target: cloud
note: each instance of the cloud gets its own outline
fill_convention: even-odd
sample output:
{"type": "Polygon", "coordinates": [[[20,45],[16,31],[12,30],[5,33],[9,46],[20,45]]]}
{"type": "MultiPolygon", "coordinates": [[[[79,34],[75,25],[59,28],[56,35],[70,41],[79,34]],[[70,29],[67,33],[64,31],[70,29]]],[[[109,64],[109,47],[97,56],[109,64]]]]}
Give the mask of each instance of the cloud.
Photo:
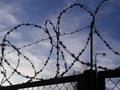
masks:
{"type": "MultiPolygon", "coordinates": [[[[76,30],[79,30],[85,26],[86,26],[89,24],[91,17],[87,14],[82,11],[78,13],[79,8],[74,8],[66,13],[61,20],[60,30],[61,33],[68,32],[72,32],[76,30]]],[[[49,54],[51,45],[48,40],[37,44],[36,44],[32,46],[21,49],[20,51],[29,58],[34,63],[36,70],[38,70],[44,66],[45,61],[46,61],[49,54]]],[[[42,39],[47,37],[46,33],[40,31],[35,28],[27,28],[23,29],[25,27],[23,27],[21,32],[17,31],[19,32],[12,32],[8,39],[12,41],[13,39],[13,42],[12,43],[18,47],[23,46],[34,41],[42,39]]],[[[89,34],[89,30],[87,28],[86,30],[72,34],[68,35],[61,36],[60,39],[67,48],[69,50],[77,56],[79,52],[83,49],[85,45],[89,34]]],[[[112,68],[116,67],[116,64],[119,59],[119,57],[117,57],[111,53],[109,53],[109,51],[107,47],[95,36],[94,39],[94,51],[95,49],[94,56],[96,53],[103,52],[107,52],[107,56],[105,57],[100,57],[102,56],[97,57],[98,65],[104,66],[112,68]]],[[[19,22],[14,13],[17,11],[12,10],[17,6],[11,5],[7,7],[3,7],[4,9],[5,10],[0,10],[0,16],[1,14],[0,21],[0,27],[3,28],[10,25],[15,25],[19,22]]],[[[36,77],[46,78],[50,78],[54,76],[56,72],[57,69],[56,64],[56,57],[57,59],[56,53],[55,46],[51,57],[50,60],[45,68],[42,73],[41,73],[36,77]]],[[[19,71],[23,73],[23,74],[27,74],[31,76],[34,74],[30,63],[21,56],[21,63],[19,69],[19,71]]],[[[66,75],[69,75],[74,73],[74,71],[78,73],[82,73],[84,70],[88,69],[88,67],[77,62],[76,62],[72,68],[66,75]]],[[[61,49],[64,53],[64,57],[66,61],[68,66],[70,66],[74,60],[74,58],[67,52],[61,46],[61,49]]],[[[90,46],[88,45],[87,49],[79,59],[85,62],[86,62],[90,61],[90,57],[89,59],[90,53],[90,46]]],[[[18,58],[17,54],[14,54],[15,52],[13,53],[12,53],[7,57],[10,63],[14,66],[15,66],[18,58]]],[[[51,13],[48,17],[54,24],[56,27],[57,18],[58,14],[56,13],[51,13]]],[[[14,77],[12,77],[11,81],[15,83],[18,83],[19,79],[20,80],[24,82],[25,78],[21,77],[20,76],[15,74],[14,77]]],[[[60,55],[60,73],[64,72],[65,68],[64,67],[64,61],[62,60],[61,53],[60,55]]],[[[115,39],[110,39],[110,37],[104,37],[112,43],[116,44],[117,48],[115,49],[119,49],[118,44],[119,46],[119,42],[114,40],[115,39]]],[[[51,26],[49,25],[48,25],[50,32],[50,34],[55,35],[55,34],[52,30],[51,26]]],[[[103,11],[100,15],[103,13],[110,14],[108,13],[112,13],[109,11],[103,11]]],[[[6,31],[0,33],[1,35],[0,34],[1,38],[6,31]]],[[[56,36],[54,39],[54,42],[56,42],[56,36]]],[[[71,2],[67,2],[67,4],[69,3],[71,2]]],[[[8,49],[7,49],[8,51],[10,50],[8,49]]],[[[10,73],[10,71],[7,72],[10,73]]]]}
{"type": "Polygon", "coordinates": [[[14,16],[15,15],[13,15],[6,11],[0,10],[0,19],[1,23],[14,24],[18,23],[18,22],[14,16]]]}
{"type": "Polygon", "coordinates": [[[0,28],[3,29],[4,29],[10,26],[11,25],[15,25],[19,23],[19,22],[16,17],[15,14],[16,11],[17,13],[17,7],[15,3],[11,4],[6,4],[2,2],[1,1],[0,8],[1,8],[0,11],[0,28]]]}

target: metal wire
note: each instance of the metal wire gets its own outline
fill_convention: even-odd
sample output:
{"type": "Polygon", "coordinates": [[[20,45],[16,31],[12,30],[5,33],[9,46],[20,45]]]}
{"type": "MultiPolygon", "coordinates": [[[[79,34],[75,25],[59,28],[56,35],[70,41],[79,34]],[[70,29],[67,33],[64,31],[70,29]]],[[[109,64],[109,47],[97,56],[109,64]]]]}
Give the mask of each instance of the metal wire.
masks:
{"type": "Polygon", "coordinates": [[[107,78],[105,84],[106,90],[120,90],[120,78],[107,78]]]}

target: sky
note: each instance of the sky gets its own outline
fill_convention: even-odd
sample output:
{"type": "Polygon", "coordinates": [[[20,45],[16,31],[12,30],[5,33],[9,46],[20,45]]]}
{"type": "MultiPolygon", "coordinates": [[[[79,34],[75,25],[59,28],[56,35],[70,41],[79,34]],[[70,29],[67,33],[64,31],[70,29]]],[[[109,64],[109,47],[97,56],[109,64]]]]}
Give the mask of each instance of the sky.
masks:
{"type": "MultiPolygon", "coordinates": [[[[81,3],[86,5],[94,12],[97,6],[101,0],[46,0],[0,0],[0,43],[2,43],[2,41],[6,33],[11,30],[16,26],[20,24],[27,23],[39,25],[43,27],[45,27],[45,21],[49,19],[56,27],[57,23],[58,17],[62,10],[63,10],[69,6],[74,3],[81,3]]],[[[120,37],[119,33],[120,33],[119,27],[120,29],[120,14],[119,10],[120,6],[120,1],[118,0],[108,0],[110,1],[104,3],[96,16],[96,22],[95,20],[96,29],[100,34],[115,51],[120,52],[120,43],[119,41],[120,37]]],[[[82,9],[78,7],[75,7],[69,10],[62,16],[60,24],[60,34],[72,32],[79,30],[89,25],[91,21],[91,17],[87,12],[82,9]]],[[[26,27],[27,26],[23,26],[15,30],[8,35],[7,35],[6,39],[8,40],[14,45],[18,48],[36,41],[48,38],[48,35],[42,30],[38,28],[36,28],[32,26],[26,27]]],[[[97,59],[97,65],[113,69],[120,66],[120,57],[119,55],[115,55],[111,50],[107,48],[103,41],[97,36],[95,32],[93,32],[93,39],[94,47],[93,60],[97,59]],[[98,55],[95,57],[96,53],[106,53],[106,56],[98,55]]],[[[44,65],[44,64],[48,57],[52,46],[50,43],[49,39],[36,44],[20,49],[20,51],[24,55],[29,58],[34,65],[35,68],[38,72],[44,65]]],[[[81,31],[73,34],[60,36],[60,39],[70,52],[74,53],[76,57],[85,46],[86,42],[89,35],[90,30],[89,29],[85,29],[81,31]]],[[[16,69],[24,75],[34,76],[34,71],[31,63],[25,59],[22,55],[19,57],[16,51],[15,51],[11,53],[5,56],[5,57],[14,69],[15,68],[18,61],[18,57],[19,59],[20,57],[20,66],[16,69]]],[[[55,48],[54,48],[50,59],[47,65],[44,69],[37,77],[44,78],[49,78],[54,77],[57,68],[56,65],[56,57],[57,59],[56,52],[57,52],[55,48]]],[[[73,67],[64,75],[72,75],[76,73],[82,73],[84,70],[89,69],[86,65],[82,65],[81,63],[77,62],[73,65],[73,67]]],[[[85,51],[79,58],[81,61],[86,62],[90,62],[90,45],[88,45],[85,51]]],[[[13,84],[25,82],[27,78],[24,78],[16,73],[9,79],[13,84]]],[[[72,57],[61,47],[65,57],[68,67],[71,65],[74,60],[74,58],[72,57]]],[[[64,61],[62,61],[62,57],[60,55],[60,61],[59,59],[60,67],[60,73],[64,72],[65,70],[64,65],[64,61]]],[[[7,76],[8,78],[10,74],[11,76],[12,70],[4,61],[3,64],[7,72],[7,76]]],[[[51,36],[55,36],[55,33],[52,28],[50,24],[47,25],[47,26],[51,36]]],[[[5,47],[5,54],[6,54],[14,50],[15,49],[9,46],[10,47],[5,47]]],[[[7,82],[6,82],[2,85],[6,85],[9,83],[7,82]]],[[[56,37],[52,39],[56,42],[56,37]]],[[[4,75],[0,75],[1,79],[4,75]]]]}

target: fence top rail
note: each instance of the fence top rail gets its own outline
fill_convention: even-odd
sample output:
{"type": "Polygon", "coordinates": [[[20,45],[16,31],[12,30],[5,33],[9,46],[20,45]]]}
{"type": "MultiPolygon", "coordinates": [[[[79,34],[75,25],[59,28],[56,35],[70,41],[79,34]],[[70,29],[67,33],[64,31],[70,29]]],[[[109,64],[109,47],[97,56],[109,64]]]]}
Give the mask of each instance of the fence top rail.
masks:
{"type": "Polygon", "coordinates": [[[7,90],[11,88],[14,89],[28,88],[29,86],[29,88],[32,87],[43,86],[48,85],[59,84],[64,83],[75,82],[81,79],[83,79],[83,74],[79,74],[81,75],[68,76],[59,78],[55,78],[49,79],[38,81],[26,83],[20,84],[9,86],[2,86],[0,90],[3,89],[1,90],[6,90],[7,88],[7,90]]]}
{"type": "Polygon", "coordinates": [[[110,70],[106,71],[99,71],[98,74],[99,75],[105,78],[113,78],[120,77],[120,70],[110,70]]]}

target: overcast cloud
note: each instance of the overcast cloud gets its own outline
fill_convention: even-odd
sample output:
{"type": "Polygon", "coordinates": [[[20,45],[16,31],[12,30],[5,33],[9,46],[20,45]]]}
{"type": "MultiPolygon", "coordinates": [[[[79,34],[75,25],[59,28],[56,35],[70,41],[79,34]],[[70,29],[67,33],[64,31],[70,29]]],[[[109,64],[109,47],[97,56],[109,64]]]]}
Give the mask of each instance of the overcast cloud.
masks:
{"type": "MultiPolygon", "coordinates": [[[[79,2],[83,3],[87,5],[93,10],[94,10],[99,1],[93,0],[93,2],[89,0],[70,0],[72,1],[66,0],[59,0],[61,1],[54,0],[51,2],[48,0],[41,1],[35,0],[22,0],[16,1],[14,0],[10,2],[9,3],[2,0],[0,2],[0,40],[1,42],[6,32],[10,30],[15,26],[22,23],[31,23],[39,25],[45,27],[44,24],[45,20],[50,19],[54,24],[56,27],[57,19],[57,18],[60,12],[65,8],[74,2],[79,2]]],[[[119,32],[120,24],[119,26],[120,20],[120,15],[119,11],[120,5],[119,0],[109,0],[109,2],[104,4],[103,6],[100,10],[96,18],[96,26],[97,30],[101,33],[102,37],[117,51],[120,52],[120,45],[119,41],[120,37],[119,35],[120,31],[119,32]]],[[[76,30],[81,30],[79,29],[83,28],[89,24],[91,19],[91,16],[78,7],[70,10],[62,16],[60,27],[61,33],[68,32],[72,32],[76,30]]],[[[29,27],[24,26],[16,30],[8,35],[7,38],[14,46],[15,44],[18,48],[28,44],[36,41],[37,40],[48,38],[47,34],[42,30],[35,28],[31,26],[29,27]]],[[[32,61],[34,65],[36,70],[40,70],[44,65],[46,60],[47,60],[51,47],[50,41],[46,40],[34,45],[20,49],[20,51],[32,61]]],[[[106,56],[98,56],[97,59],[98,65],[103,66],[110,68],[114,68],[118,67],[120,63],[119,58],[120,60],[120,56],[116,55],[113,54],[98,37],[94,32],[94,59],[96,53],[106,53],[106,56]]],[[[76,55],[77,56],[79,52],[83,49],[86,43],[89,33],[89,29],[85,29],[85,30],[75,33],[71,35],[65,35],[60,37],[60,38],[70,51],[76,55]]],[[[50,60],[45,68],[42,73],[41,73],[36,77],[45,78],[49,78],[53,77],[56,73],[56,50],[54,49],[51,57],[50,60]]],[[[20,60],[21,58],[20,64],[18,70],[25,75],[30,75],[30,76],[34,75],[33,71],[33,67],[31,66],[30,62],[26,60],[21,55],[20,60]]],[[[87,69],[89,69],[84,65],[83,65],[78,62],[76,62],[72,69],[65,75],[69,75],[74,73],[75,72],[80,73],[87,69]]],[[[10,54],[5,56],[14,68],[15,68],[18,61],[18,57],[16,52],[14,52],[10,54]]],[[[27,80],[26,79],[16,74],[11,77],[9,80],[15,84],[25,82],[27,80]],[[20,77],[19,79],[16,77],[20,77]],[[18,81],[21,79],[19,83],[18,81]]],[[[90,61],[90,51],[89,44],[82,56],[79,58],[81,61],[88,62],[90,61]]],[[[69,67],[74,60],[64,49],[62,49],[65,55],[66,60],[68,67],[69,67]]],[[[60,57],[60,73],[65,72],[64,63],[60,57]]],[[[13,48],[8,46],[5,50],[6,55],[8,52],[13,50],[13,48]]],[[[5,64],[5,68],[7,69],[8,75],[12,73],[10,68],[5,64]]],[[[52,29],[50,25],[48,26],[49,28],[50,34],[54,36],[55,34],[52,29]]],[[[3,84],[8,86],[8,83],[3,84]]],[[[56,42],[56,38],[54,38],[55,43],[56,42]]],[[[1,78],[4,75],[0,75],[1,78]]]]}

